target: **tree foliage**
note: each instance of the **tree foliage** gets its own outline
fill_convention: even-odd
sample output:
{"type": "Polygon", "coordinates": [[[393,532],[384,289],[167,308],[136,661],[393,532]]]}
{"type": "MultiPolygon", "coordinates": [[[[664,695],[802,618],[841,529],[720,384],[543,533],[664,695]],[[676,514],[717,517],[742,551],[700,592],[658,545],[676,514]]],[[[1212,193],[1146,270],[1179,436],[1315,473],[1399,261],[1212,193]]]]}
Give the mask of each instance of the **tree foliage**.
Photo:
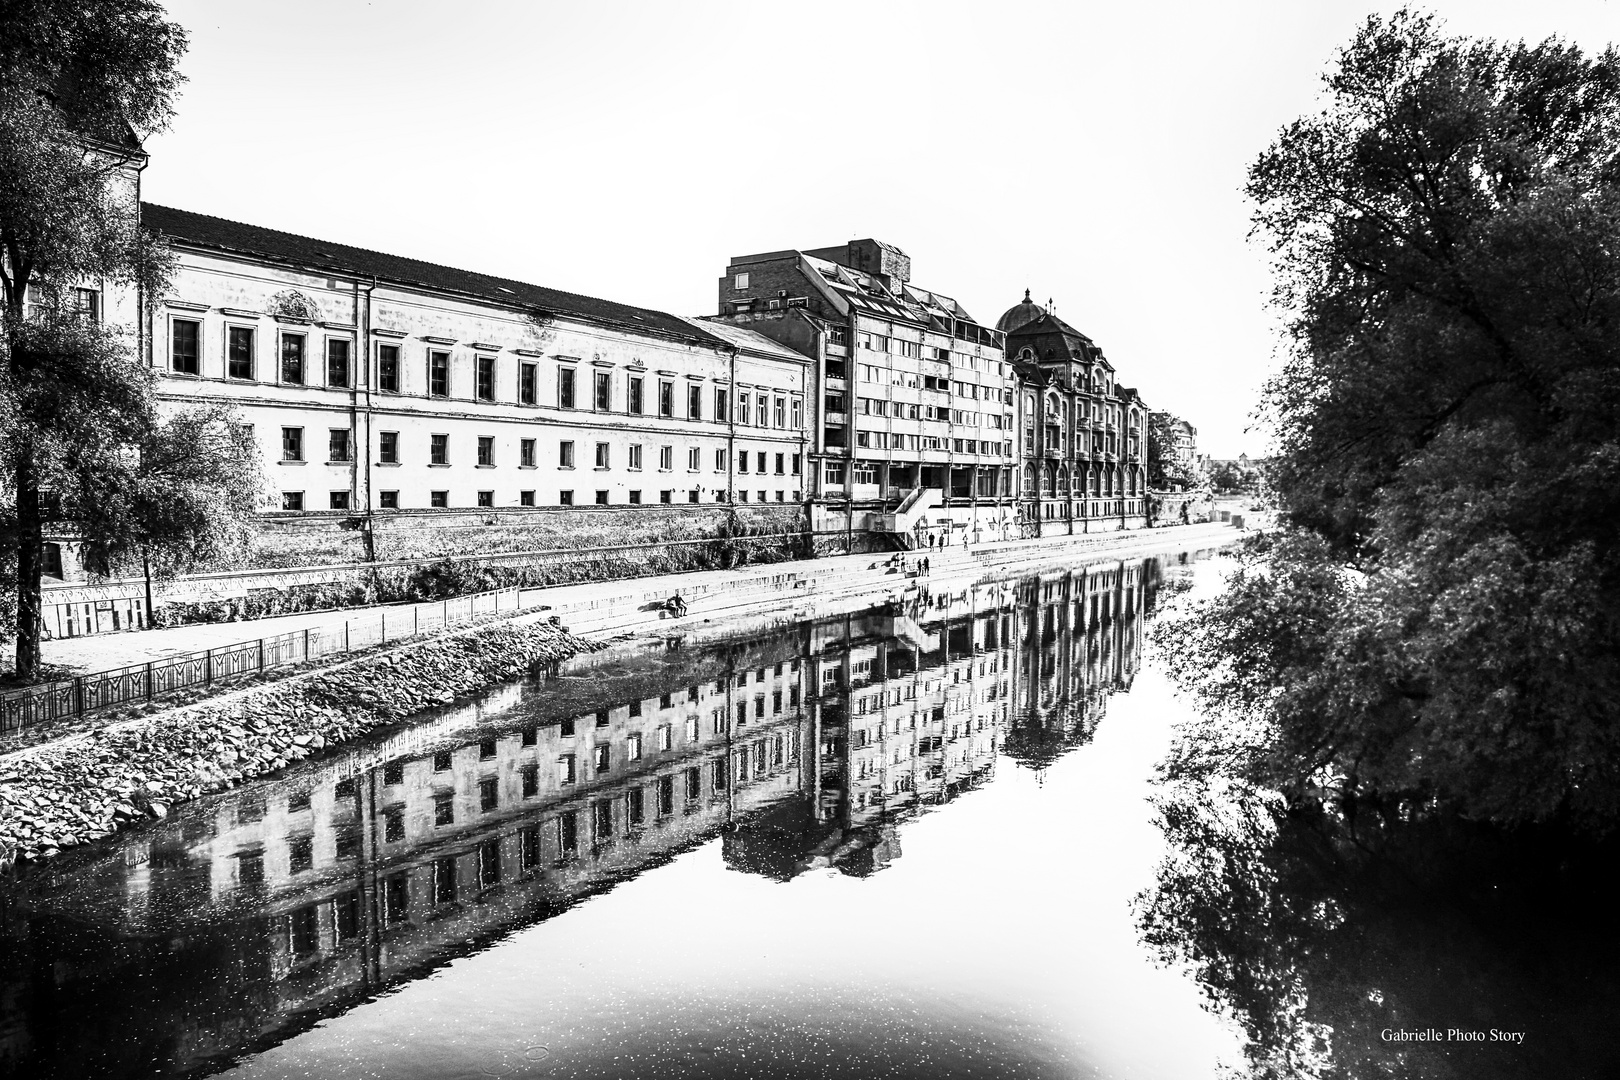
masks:
{"type": "Polygon", "coordinates": [[[1196,482],[1195,473],[1175,456],[1176,439],[1171,417],[1163,413],[1150,413],[1147,428],[1147,451],[1146,458],[1147,482],[1151,490],[1185,490],[1196,482]]]}
{"type": "Polygon", "coordinates": [[[1165,631],[1182,652],[1182,675],[1212,709],[1258,714],[1265,733],[1242,761],[1248,778],[1303,798],[1313,791],[1513,822],[1565,817],[1606,829],[1620,819],[1620,365],[1620,54],[1589,57],[1560,41],[1511,45],[1446,37],[1429,18],[1404,13],[1367,21],[1326,78],[1327,108],[1288,126],[1250,169],[1258,232],[1272,240],[1279,302],[1291,314],[1292,356],[1266,389],[1263,407],[1281,446],[1269,474],[1287,526],[1279,542],[1251,553],[1229,590],[1165,631]]]}
{"type": "Polygon", "coordinates": [[[162,290],[172,264],[163,244],[141,230],[134,175],[142,161],[141,140],[168,124],[181,77],[177,66],[186,35],[152,0],[2,0],[0,9],[0,401],[0,534],[15,572],[17,675],[29,678],[38,666],[41,554],[46,528],[73,536],[91,570],[111,574],[149,565],[160,574],[221,557],[241,544],[244,517],[255,508],[259,486],[251,447],[226,411],[210,406],[162,419],[157,408],[152,377],[122,320],[143,320],[162,290]],[[102,312],[86,312],[72,304],[74,288],[89,285],[102,301],[102,312]],[[114,313],[110,298],[137,297],[114,313]]]}

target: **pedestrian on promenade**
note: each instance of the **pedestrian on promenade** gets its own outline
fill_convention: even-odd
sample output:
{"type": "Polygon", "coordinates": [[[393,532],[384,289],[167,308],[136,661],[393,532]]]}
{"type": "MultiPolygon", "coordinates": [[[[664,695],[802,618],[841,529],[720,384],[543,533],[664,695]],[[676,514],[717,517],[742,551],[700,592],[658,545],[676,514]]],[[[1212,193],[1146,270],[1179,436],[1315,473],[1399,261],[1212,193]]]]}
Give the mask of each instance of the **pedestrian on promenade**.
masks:
{"type": "Polygon", "coordinates": [[[930,573],[930,559],[925,556],[922,561],[922,571],[925,575],[930,573]]]}

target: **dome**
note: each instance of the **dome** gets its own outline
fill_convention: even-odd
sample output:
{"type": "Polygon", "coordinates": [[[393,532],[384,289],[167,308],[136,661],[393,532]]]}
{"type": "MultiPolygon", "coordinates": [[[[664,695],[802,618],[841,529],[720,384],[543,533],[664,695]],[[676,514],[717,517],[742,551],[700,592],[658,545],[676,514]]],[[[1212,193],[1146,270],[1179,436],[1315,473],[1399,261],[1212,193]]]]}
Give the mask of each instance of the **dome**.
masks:
{"type": "Polygon", "coordinates": [[[1026,289],[1024,300],[1006,311],[996,323],[996,329],[1004,333],[1010,333],[1040,318],[1046,311],[1031,300],[1030,290],[1026,289]]]}

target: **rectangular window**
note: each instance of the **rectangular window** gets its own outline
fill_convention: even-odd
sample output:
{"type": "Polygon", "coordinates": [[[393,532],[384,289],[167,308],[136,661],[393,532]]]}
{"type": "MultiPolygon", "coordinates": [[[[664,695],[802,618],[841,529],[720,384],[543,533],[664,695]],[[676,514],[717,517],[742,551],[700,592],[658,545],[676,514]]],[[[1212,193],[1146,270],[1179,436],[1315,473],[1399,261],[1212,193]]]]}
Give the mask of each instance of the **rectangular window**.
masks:
{"type": "Polygon", "coordinates": [[[559,468],[573,468],[575,464],[574,441],[569,440],[559,442],[559,468]]]}
{"type": "Polygon", "coordinates": [[[532,489],[526,489],[519,492],[519,505],[523,507],[532,507],[536,505],[536,492],[532,489]]]}
{"type": "Polygon", "coordinates": [[[785,454],[779,453],[775,455],[775,474],[780,476],[785,474],[785,462],[786,458],[785,454]]]}
{"type": "Polygon", "coordinates": [[[638,415],[644,413],[644,379],[638,376],[634,376],[629,379],[628,388],[628,412],[638,415]]]}
{"type": "Polygon", "coordinates": [[[566,506],[570,506],[574,505],[574,494],[573,490],[564,490],[559,492],[559,505],[566,506]]]}
{"type": "Polygon", "coordinates": [[[438,793],[433,796],[434,806],[434,826],[446,826],[454,823],[454,794],[449,792],[438,793]]]}
{"type": "Polygon", "coordinates": [[[657,730],[657,739],[658,749],[664,753],[672,749],[672,728],[668,725],[662,725],[657,730]]]}
{"type": "Polygon", "coordinates": [[[715,390],[714,401],[714,420],[722,422],[727,421],[730,389],[722,387],[715,390]]]}
{"type": "Polygon", "coordinates": [[[537,440],[533,438],[525,438],[520,440],[520,467],[532,468],[536,466],[536,452],[537,440]]]}
{"type": "Polygon", "coordinates": [[[282,334],[281,339],[281,382],[285,384],[301,385],[305,382],[304,366],[306,337],[300,334],[282,334]]]}
{"type": "Polygon", "coordinates": [[[480,436],[477,442],[477,462],[478,466],[490,467],[495,464],[494,457],[494,436],[480,436]]]}
{"type": "Polygon", "coordinates": [[[718,472],[726,472],[728,468],[728,455],[727,451],[723,449],[718,449],[715,454],[715,470],[718,472]]]}
{"type": "Polygon", "coordinates": [[[801,455],[794,453],[791,457],[791,473],[796,476],[801,474],[802,463],[801,462],[801,455]]]}
{"type": "Polygon", "coordinates": [[[286,511],[302,511],[304,508],[303,492],[284,492],[282,498],[282,509],[286,511]]]}
{"type": "Polygon", "coordinates": [[[303,429],[296,427],[282,427],[282,461],[304,461],[303,440],[303,429]]]}
{"type": "Polygon", "coordinates": [[[637,787],[629,790],[626,795],[626,820],[628,828],[634,828],[644,825],[645,811],[644,789],[637,787]]]}
{"type": "Polygon", "coordinates": [[[661,471],[671,471],[673,468],[673,447],[668,445],[660,447],[659,467],[661,471]]]}
{"type": "Polygon", "coordinates": [[[176,319],[171,321],[171,370],[178,374],[199,375],[199,344],[201,323],[191,320],[176,319]]]}
{"type": "Polygon", "coordinates": [[[609,498],[610,492],[607,490],[597,490],[595,493],[595,505],[609,505],[609,498]]]}
{"type": "Polygon", "coordinates": [[[350,341],[342,339],[328,339],[326,344],[327,386],[335,388],[347,388],[351,385],[350,372],[350,341]]]}
{"type": "Polygon", "coordinates": [[[87,322],[98,322],[100,317],[100,294],[97,290],[86,288],[74,288],[71,300],[71,312],[80,319],[87,322]]]}
{"type": "Polygon", "coordinates": [[[339,429],[329,429],[329,441],[328,462],[335,463],[341,463],[350,461],[350,432],[346,427],[339,429]]]}
{"type": "Polygon", "coordinates": [[[767,395],[763,394],[756,395],[757,415],[757,425],[761,427],[767,427],[767,395]]]}
{"type": "Polygon", "coordinates": [[[571,368],[558,368],[558,402],[560,408],[575,408],[575,370],[571,368]]]}
{"type": "Polygon", "coordinates": [[[387,510],[395,510],[399,509],[399,492],[396,490],[383,490],[379,492],[379,508],[387,510]]]}
{"type": "MultiPolygon", "coordinates": [[[[800,399],[794,398],[791,403],[792,428],[796,430],[802,428],[802,403],[800,399]]],[[[912,417],[915,418],[914,412],[912,417]]]]}
{"type": "Polygon", "coordinates": [[[594,406],[597,411],[608,411],[611,407],[611,377],[609,373],[597,371],[594,375],[594,406]]]}
{"type": "Polygon", "coordinates": [[[610,770],[610,746],[606,743],[601,743],[594,746],[593,761],[593,767],[595,774],[600,775],[610,770]]]}
{"type": "Polygon", "coordinates": [[[483,508],[492,508],[494,505],[494,494],[493,490],[479,490],[476,496],[477,506],[483,508]]]}
{"type": "Polygon", "coordinates": [[[434,904],[439,905],[456,902],[457,896],[457,866],[455,857],[451,856],[435,860],[433,874],[433,886],[434,904]]]}
{"type": "Polygon", "coordinates": [[[629,469],[639,471],[643,466],[643,446],[640,444],[632,444],[628,449],[628,465],[629,469]]]}
{"type": "Polygon", "coordinates": [[[691,383],[688,387],[688,420],[701,420],[702,386],[691,383]]]}
{"type": "Polygon", "coordinates": [[[430,435],[430,464],[437,465],[448,465],[448,434],[436,434],[430,435]]]}
{"type": "Polygon", "coordinates": [[[688,491],[688,502],[694,504],[698,503],[700,500],[700,493],[698,489],[692,489],[688,491]]]}
{"type": "Polygon", "coordinates": [[[380,344],[378,348],[378,387],[381,392],[399,393],[399,347],[394,345],[380,344]]]}
{"type": "Polygon", "coordinates": [[[756,452],[757,473],[762,475],[766,473],[767,469],[767,456],[765,452],[756,452]]]}
{"type": "Polygon", "coordinates": [[[642,754],[642,736],[638,733],[628,735],[626,742],[626,760],[631,761],[641,760],[642,754]]]}
{"type": "Polygon", "coordinates": [[[774,400],[774,425],[779,428],[786,427],[786,398],[778,396],[774,400]]]}
{"type": "Polygon", "coordinates": [[[536,764],[524,765],[521,771],[522,798],[532,798],[538,796],[538,777],[539,769],[536,764]]]}
{"type": "Polygon", "coordinates": [[[666,380],[659,380],[659,416],[664,417],[673,417],[674,384],[666,380]]]}
{"type": "Polygon", "coordinates": [[[745,392],[739,392],[738,397],[738,423],[745,426],[750,423],[750,395],[745,392]]]}
{"type": "Polygon", "coordinates": [[[628,502],[632,505],[640,505],[642,501],[641,497],[642,493],[640,489],[633,489],[628,492],[628,502]]]}
{"type": "Polygon", "coordinates": [[[449,397],[449,371],[450,353],[442,351],[430,351],[428,369],[429,395],[433,397],[449,397]]]}
{"type": "Polygon", "coordinates": [[[476,361],[476,395],[479,400],[491,401],[495,400],[496,362],[495,357],[478,357],[476,361]]]}
{"type": "Polygon", "coordinates": [[[597,442],[595,445],[595,468],[600,469],[605,469],[609,468],[610,455],[610,444],[603,442],[597,442]]]}
{"type": "Polygon", "coordinates": [[[448,508],[448,490],[435,490],[430,492],[430,508],[448,508]]]}
{"type": "Polygon", "coordinates": [[[660,504],[673,504],[673,490],[664,490],[660,492],[660,504]]]}
{"type": "Polygon", "coordinates": [[[496,778],[484,778],[479,781],[480,803],[480,812],[488,812],[498,807],[498,782],[496,778]]]}
{"type": "Polygon", "coordinates": [[[571,753],[558,757],[559,779],[560,784],[573,784],[576,780],[576,757],[571,753]]]}
{"type": "Polygon", "coordinates": [[[228,331],[227,346],[227,373],[230,378],[249,380],[254,378],[255,356],[255,330],[247,327],[229,327],[228,331]]]}
{"type": "Polygon", "coordinates": [[[689,449],[688,456],[688,470],[695,473],[701,469],[701,452],[700,448],[694,447],[689,449]]]}
{"type": "Polygon", "coordinates": [[[741,474],[747,474],[749,470],[749,455],[747,451],[740,451],[738,458],[738,472],[741,474]]]}

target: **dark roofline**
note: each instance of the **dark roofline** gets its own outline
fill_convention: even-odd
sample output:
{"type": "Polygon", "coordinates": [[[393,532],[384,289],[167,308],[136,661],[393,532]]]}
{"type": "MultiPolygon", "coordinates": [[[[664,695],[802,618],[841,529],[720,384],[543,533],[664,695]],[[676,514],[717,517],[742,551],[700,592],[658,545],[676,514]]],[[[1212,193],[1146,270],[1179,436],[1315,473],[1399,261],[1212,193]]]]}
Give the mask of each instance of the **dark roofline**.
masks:
{"type": "Polygon", "coordinates": [[[291,233],[145,202],[141,204],[143,226],[164,236],[176,245],[294,267],[375,280],[397,286],[475,300],[513,310],[563,317],[622,330],[714,348],[729,348],[729,343],[669,313],[563,291],[291,233]]]}

